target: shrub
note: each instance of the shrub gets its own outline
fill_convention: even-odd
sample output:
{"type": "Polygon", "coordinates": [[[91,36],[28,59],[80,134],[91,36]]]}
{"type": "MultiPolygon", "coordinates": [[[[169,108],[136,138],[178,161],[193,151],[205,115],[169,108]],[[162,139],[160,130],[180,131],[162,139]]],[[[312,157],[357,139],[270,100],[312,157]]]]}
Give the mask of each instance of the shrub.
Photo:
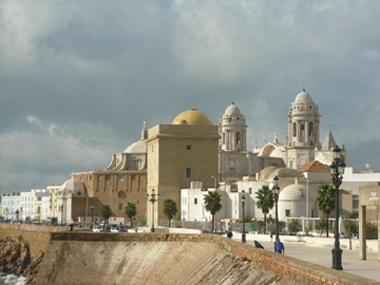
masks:
{"type": "Polygon", "coordinates": [[[366,239],[377,239],[378,230],[376,225],[370,222],[367,222],[366,227],[366,239]]]}
{"type": "Polygon", "coordinates": [[[316,230],[320,233],[321,237],[322,235],[325,231],[327,227],[328,222],[326,217],[325,216],[321,216],[319,221],[318,221],[316,225],[316,230]]]}
{"type": "Polygon", "coordinates": [[[289,231],[292,232],[296,233],[297,232],[302,230],[302,226],[299,221],[300,220],[291,220],[292,221],[288,222],[288,225],[287,226],[289,231]]]}

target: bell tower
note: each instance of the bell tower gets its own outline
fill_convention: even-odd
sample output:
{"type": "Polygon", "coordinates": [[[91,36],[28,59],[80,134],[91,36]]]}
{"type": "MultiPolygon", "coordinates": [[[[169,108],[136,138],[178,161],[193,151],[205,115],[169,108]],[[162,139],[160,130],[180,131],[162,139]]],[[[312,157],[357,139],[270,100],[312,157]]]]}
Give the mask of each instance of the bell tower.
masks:
{"type": "Polygon", "coordinates": [[[288,138],[286,147],[287,149],[287,166],[291,168],[296,169],[315,159],[315,155],[314,151],[321,148],[320,141],[320,118],[319,107],[313,100],[310,94],[308,94],[303,88],[303,91],[297,95],[294,102],[290,104],[288,119],[288,138]]]}
{"type": "Polygon", "coordinates": [[[233,102],[226,110],[224,114],[220,120],[220,134],[221,138],[220,149],[226,151],[235,151],[237,152],[246,151],[246,129],[247,131],[246,118],[242,114],[240,110],[233,102]]]}

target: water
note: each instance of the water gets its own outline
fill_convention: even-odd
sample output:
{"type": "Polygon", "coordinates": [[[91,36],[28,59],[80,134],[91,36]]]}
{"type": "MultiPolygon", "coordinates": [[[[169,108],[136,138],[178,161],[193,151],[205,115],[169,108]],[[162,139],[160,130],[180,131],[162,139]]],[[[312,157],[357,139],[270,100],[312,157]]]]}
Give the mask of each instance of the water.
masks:
{"type": "Polygon", "coordinates": [[[0,285],[5,284],[18,285],[22,285],[27,284],[28,278],[22,276],[18,277],[17,275],[11,274],[0,273],[0,285]]]}

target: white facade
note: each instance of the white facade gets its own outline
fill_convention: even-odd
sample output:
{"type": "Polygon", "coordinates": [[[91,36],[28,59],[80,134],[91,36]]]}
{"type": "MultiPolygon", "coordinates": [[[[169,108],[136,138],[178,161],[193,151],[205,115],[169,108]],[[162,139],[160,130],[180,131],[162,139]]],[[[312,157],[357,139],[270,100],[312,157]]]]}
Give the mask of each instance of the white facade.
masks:
{"type": "Polygon", "coordinates": [[[35,215],[35,210],[34,203],[35,195],[31,191],[29,192],[21,192],[22,213],[22,220],[33,220],[35,215]]]}
{"type": "MultiPolygon", "coordinates": [[[[21,198],[20,193],[5,193],[7,194],[2,194],[2,216],[7,220],[15,220],[17,219],[17,215],[16,213],[17,211],[21,212],[21,206],[22,208],[21,202],[21,198]]],[[[19,219],[21,219],[20,213],[19,215],[19,219]]]]}

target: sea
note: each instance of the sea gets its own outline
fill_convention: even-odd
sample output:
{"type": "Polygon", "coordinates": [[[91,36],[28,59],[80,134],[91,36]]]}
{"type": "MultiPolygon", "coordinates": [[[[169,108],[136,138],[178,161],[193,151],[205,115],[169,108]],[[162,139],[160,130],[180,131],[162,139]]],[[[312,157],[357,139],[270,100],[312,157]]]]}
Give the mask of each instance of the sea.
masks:
{"type": "Polygon", "coordinates": [[[21,276],[13,275],[15,274],[10,274],[0,273],[0,285],[4,284],[21,285],[27,284],[28,280],[28,278],[21,276]]]}

